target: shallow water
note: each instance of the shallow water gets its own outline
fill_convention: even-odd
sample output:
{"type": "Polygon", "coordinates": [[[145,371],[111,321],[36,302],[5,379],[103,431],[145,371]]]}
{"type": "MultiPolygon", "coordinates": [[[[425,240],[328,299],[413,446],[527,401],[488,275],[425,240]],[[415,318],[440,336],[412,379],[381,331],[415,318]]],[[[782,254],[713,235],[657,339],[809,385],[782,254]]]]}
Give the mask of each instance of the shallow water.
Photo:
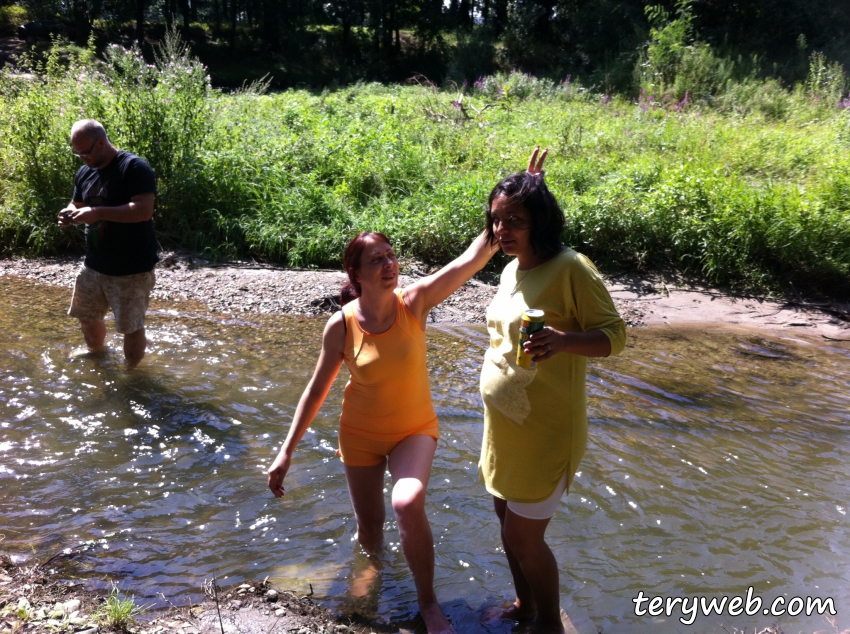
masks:
{"type": "MultiPolygon", "coordinates": [[[[136,373],[121,371],[120,341],[111,340],[116,352],[100,359],[72,354],[82,342],[74,321],[64,315],[70,292],[0,277],[0,472],[3,548],[21,558],[50,555],[64,548],[88,544],[82,565],[102,579],[113,578],[160,603],[198,598],[203,580],[217,575],[220,585],[264,577],[305,594],[311,588],[336,610],[360,611],[405,627],[416,612],[413,584],[400,553],[394,523],[387,521],[387,550],[378,563],[381,569],[365,598],[354,599],[348,589],[369,585],[369,563],[352,542],[353,522],[341,466],[334,453],[345,369],[295,457],[284,502],[274,499],[265,486],[264,468],[276,452],[315,362],[323,321],[251,316],[238,322],[185,307],[155,305],[149,320],[150,355],[136,373]]],[[[621,357],[593,361],[589,372],[590,444],[575,483],[546,533],[561,566],[562,605],[581,632],[713,632],[782,623],[787,631],[831,630],[823,616],[711,616],[683,626],[678,610],[669,617],[635,616],[633,596],[745,596],[748,586],[768,604],[777,596],[833,598],[839,628],[850,627],[850,523],[846,514],[850,445],[850,345],[699,327],[673,330],[631,330],[628,348],[621,357]]],[[[432,388],[443,431],[429,489],[429,511],[437,543],[437,593],[460,632],[478,632],[481,612],[510,596],[510,576],[501,549],[492,503],[477,480],[476,462],[483,419],[476,381],[487,334],[476,327],[429,331],[432,388]]],[[[507,623],[487,631],[509,632],[507,623]]]]}

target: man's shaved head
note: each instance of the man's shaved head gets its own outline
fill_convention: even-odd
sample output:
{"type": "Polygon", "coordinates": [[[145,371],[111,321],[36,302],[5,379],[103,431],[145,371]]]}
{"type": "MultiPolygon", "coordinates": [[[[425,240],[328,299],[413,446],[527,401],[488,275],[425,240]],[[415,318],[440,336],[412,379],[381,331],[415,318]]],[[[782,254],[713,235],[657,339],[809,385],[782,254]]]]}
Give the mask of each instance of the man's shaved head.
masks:
{"type": "Polygon", "coordinates": [[[102,124],[95,120],[91,119],[83,119],[75,122],[71,129],[71,140],[77,135],[81,134],[94,141],[103,138],[108,142],[108,136],[102,124]]]}

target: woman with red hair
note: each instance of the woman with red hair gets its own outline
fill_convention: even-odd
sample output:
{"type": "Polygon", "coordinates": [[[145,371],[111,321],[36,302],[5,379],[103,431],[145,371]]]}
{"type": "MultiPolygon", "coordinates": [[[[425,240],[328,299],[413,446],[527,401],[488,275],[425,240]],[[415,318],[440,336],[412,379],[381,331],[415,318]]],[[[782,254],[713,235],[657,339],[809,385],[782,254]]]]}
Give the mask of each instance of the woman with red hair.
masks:
{"type": "Polygon", "coordinates": [[[402,289],[398,289],[399,263],[387,236],[377,232],[361,232],[349,244],[342,259],[350,280],[341,292],[342,310],[331,317],[324,330],[322,348],[314,374],[301,398],[287,436],[268,473],[268,485],[277,498],[285,495],[284,482],[295,448],[322,405],[343,363],[347,366],[352,376],[345,388],[339,434],[339,446],[356,520],[357,538],[368,553],[378,551],[382,547],[385,516],[383,482],[386,468],[392,476],[392,506],[398,522],[401,546],[415,582],[421,614],[430,634],[455,632],[438,605],[434,589],[434,543],[425,508],[425,495],[440,427],[431,401],[426,362],[425,324],[430,310],[449,296],[486,264],[497,248],[483,232],[462,255],[437,272],[402,289]]]}

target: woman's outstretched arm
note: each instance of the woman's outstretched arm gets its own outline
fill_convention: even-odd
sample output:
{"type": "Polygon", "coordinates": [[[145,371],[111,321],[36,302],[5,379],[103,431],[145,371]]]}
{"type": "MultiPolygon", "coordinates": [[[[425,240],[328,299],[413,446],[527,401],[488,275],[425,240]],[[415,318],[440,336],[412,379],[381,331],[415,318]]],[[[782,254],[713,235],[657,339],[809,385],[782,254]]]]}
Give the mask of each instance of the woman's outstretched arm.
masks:
{"type": "Polygon", "coordinates": [[[279,498],[285,494],[283,482],[288,471],[295,448],[316,416],[328,393],[342,365],[345,342],[344,324],[342,314],[338,312],[330,318],[324,330],[322,348],[314,373],[299,402],[286,438],[276,458],[268,470],[268,485],[274,495],[279,498]]]}
{"type": "Polygon", "coordinates": [[[424,327],[429,310],[447,298],[471,278],[474,274],[482,269],[499,248],[498,244],[493,244],[488,240],[486,230],[478,236],[460,256],[435,273],[419,280],[404,289],[404,299],[412,313],[419,318],[420,322],[424,327]]]}

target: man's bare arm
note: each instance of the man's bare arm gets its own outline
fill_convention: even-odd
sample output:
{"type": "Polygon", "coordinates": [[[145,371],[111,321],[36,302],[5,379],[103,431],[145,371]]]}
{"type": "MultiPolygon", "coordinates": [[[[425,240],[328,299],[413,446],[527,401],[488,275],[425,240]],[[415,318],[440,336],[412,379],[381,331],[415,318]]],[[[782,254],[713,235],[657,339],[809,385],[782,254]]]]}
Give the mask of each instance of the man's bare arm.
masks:
{"type": "Polygon", "coordinates": [[[92,224],[100,220],[125,223],[137,223],[151,219],[154,209],[155,193],[146,193],[133,196],[130,203],[118,206],[97,206],[93,207],[83,206],[75,202],[71,203],[77,208],[69,214],[70,224],[92,224]]]}

